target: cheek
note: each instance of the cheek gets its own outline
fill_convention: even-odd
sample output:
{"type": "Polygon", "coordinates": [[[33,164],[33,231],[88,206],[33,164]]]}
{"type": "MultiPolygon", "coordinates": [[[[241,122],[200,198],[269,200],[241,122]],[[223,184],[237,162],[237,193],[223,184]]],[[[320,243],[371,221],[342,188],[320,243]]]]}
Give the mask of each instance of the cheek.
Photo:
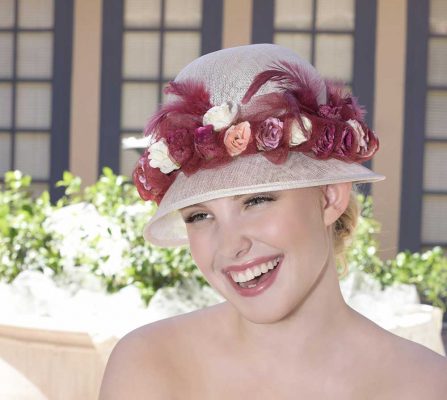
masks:
{"type": "Polygon", "coordinates": [[[206,279],[210,272],[210,267],[212,264],[212,260],[211,243],[208,242],[209,235],[200,235],[192,233],[188,233],[190,253],[195,263],[206,279]]]}
{"type": "Polygon", "coordinates": [[[283,222],[280,224],[271,224],[271,236],[276,235],[282,242],[293,250],[302,250],[301,256],[305,257],[306,254],[320,253],[327,242],[326,235],[326,228],[323,223],[319,210],[314,210],[307,208],[308,212],[304,212],[288,213],[278,220],[283,222]]]}

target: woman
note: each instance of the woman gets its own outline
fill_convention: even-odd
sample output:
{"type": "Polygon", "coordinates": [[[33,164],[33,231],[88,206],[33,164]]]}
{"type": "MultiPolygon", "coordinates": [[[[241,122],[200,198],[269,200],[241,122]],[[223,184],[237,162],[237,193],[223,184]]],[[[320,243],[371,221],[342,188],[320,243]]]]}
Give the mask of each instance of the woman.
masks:
{"type": "Polygon", "coordinates": [[[109,360],[101,390],[101,399],[404,399],[447,399],[447,360],[427,348],[391,334],[351,309],[343,300],[338,282],[336,257],[342,257],[344,245],[354,230],[358,211],[352,186],[362,182],[372,182],[385,178],[358,164],[371,158],[378,148],[378,138],[363,122],[363,112],[353,99],[334,84],[323,80],[314,68],[291,51],[276,45],[263,44],[232,48],[205,55],[185,67],[168,87],[166,104],[150,120],[145,133],[152,135],[152,142],[140,160],[134,172],[134,180],[143,199],[156,201],[160,207],[145,229],[144,237],[157,245],[172,246],[188,243],[194,260],[208,281],[227,301],[209,308],[150,324],[131,332],[118,343],[109,360]]]}

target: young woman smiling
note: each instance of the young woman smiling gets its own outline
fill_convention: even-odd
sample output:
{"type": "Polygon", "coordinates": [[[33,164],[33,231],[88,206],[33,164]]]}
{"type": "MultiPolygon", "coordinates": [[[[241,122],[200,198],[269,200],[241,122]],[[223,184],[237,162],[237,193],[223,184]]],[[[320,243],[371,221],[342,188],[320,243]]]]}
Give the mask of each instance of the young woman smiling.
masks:
{"type": "Polygon", "coordinates": [[[349,307],[341,295],[336,264],[355,227],[358,213],[353,184],[377,181],[384,178],[359,164],[372,157],[378,148],[378,138],[365,124],[362,111],[353,98],[333,83],[324,81],[313,67],[294,53],[280,46],[261,44],[226,49],[200,57],[184,68],[168,87],[166,103],[151,119],[145,131],[153,140],[135,168],[134,179],[142,199],[156,201],[159,207],[144,231],[145,238],[155,244],[165,246],[188,244],[193,258],[207,280],[227,301],[218,305],[144,326],[125,336],[114,349],[106,369],[100,399],[324,399],[363,400],[420,399],[441,400],[447,396],[447,360],[427,348],[389,333],[349,307]]]}

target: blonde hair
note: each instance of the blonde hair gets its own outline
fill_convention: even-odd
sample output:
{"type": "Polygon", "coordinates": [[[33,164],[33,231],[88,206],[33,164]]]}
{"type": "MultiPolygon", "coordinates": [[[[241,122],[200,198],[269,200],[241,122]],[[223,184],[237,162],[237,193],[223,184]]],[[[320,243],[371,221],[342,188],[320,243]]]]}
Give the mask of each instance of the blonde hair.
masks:
{"type": "Polygon", "coordinates": [[[357,198],[358,194],[355,187],[354,185],[350,195],[350,199],[347,207],[343,214],[338,218],[332,226],[332,232],[334,247],[334,251],[337,263],[341,268],[339,272],[339,278],[342,278],[346,276],[349,270],[346,258],[346,250],[352,242],[360,213],[360,205],[357,198]]]}

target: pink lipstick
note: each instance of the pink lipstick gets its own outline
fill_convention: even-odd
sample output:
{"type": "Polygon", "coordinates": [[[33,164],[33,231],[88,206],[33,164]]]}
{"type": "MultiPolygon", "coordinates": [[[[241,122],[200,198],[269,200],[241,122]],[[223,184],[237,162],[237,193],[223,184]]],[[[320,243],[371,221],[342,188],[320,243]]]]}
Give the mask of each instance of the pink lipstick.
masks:
{"type": "Polygon", "coordinates": [[[260,295],[262,293],[273,284],[280,269],[284,258],[283,256],[277,256],[273,257],[264,257],[242,265],[227,267],[223,271],[229,280],[234,289],[241,295],[247,297],[260,295]],[[279,261],[274,268],[269,270],[261,275],[254,278],[248,281],[238,283],[233,278],[231,272],[236,273],[244,271],[274,260],[279,258],[279,261]]]}

